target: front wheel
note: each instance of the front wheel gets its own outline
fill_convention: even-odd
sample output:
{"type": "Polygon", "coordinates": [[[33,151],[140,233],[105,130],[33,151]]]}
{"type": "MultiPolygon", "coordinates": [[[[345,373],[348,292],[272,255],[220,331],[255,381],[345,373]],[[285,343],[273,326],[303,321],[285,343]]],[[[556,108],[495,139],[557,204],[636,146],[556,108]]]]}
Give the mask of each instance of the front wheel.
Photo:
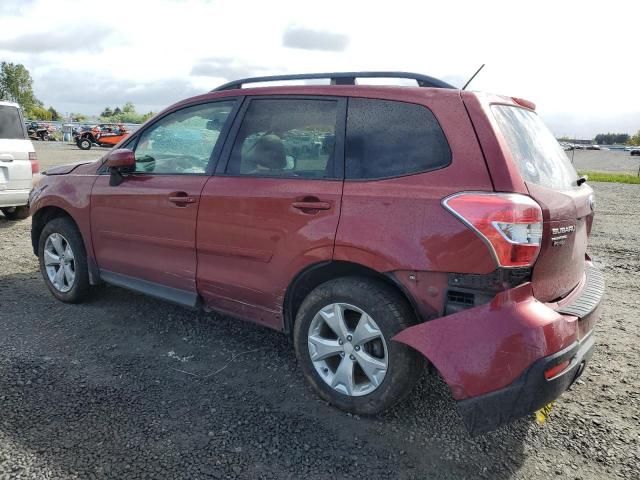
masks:
{"type": "Polygon", "coordinates": [[[398,333],[412,324],[415,318],[411,308],[403,297],[391,287],[378,280],[358,277],[346,277],[324,283],[311,292],[304,301],[297,315],[294,330],[294,343],[297,357],[306,379],[322,398],[341,409],[352,413],[368,415],[379,413],[400,401],[413,389],[423,370],[423,358],[413,349],[391,339],[398,333]]]}
{"type": "Polygon", "coordinates": [[[70,303],[78,303],[85,299],[89,291],[89,279],[86,253],[82,237],[73,221],[67,217],[60,217],[52,220],[46,224],[42,231],[39,239],[38,252],[40,271],[48,288],[55,297],[62,301],[70,303]]]}
{"type": "Polygon", "coordinates": [[[79,140],[77,146],[82,150],[87,150],[91,149],[92,144],[90,140],[87,138],[83,138],[79,140]]]}
{"type": "Polygon", "coordinates": [[[7,219],[12,220],[20,220],[28,218],[30,213],[28,206],[19,206],[15,207],[11,207],[5,208],[0,209],[7,219]]]}

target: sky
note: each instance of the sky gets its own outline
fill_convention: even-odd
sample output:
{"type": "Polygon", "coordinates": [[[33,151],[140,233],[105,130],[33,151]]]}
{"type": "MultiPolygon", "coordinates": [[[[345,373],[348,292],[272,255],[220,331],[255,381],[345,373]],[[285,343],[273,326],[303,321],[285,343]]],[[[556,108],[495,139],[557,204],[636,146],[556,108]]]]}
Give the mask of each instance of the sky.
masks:
{"type": "Polygon", "coordinates": [[[536,102],[540,114],[557,136],[588,138],[605,131],[634,133],[640,129],[640,59],[638,53],[640,26],[640,4],[637,0],[491,1],[353,1],[141,0],[95,2],[64,0],[0,0],[0,60],[23,63],[32,73],[36,97],[61,112],[99,113],[107,106],[114,107],[131,100],[139,111],[157,111],[183,98],[205,92],[228,80],[257,75],[335,71],[374,70],[412,71],[438,77],[460,88],[482,63],[487,65],[468,88],[519,97],[536,102]]]}

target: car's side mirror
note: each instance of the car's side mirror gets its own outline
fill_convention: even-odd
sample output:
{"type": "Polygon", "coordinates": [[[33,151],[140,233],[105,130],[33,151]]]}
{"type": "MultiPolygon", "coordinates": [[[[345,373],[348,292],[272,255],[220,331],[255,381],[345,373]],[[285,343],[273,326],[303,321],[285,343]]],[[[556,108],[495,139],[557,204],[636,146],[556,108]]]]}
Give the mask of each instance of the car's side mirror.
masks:
{"type": "Polygon", "coordinates": [[[108,168],[110,173],[110,186],[117,186],[123,182],[125,173],[129,173],[135,170],[135,155],[133,151],[129,149],[116,149],[109,153],[106,162],[108,168]]]}

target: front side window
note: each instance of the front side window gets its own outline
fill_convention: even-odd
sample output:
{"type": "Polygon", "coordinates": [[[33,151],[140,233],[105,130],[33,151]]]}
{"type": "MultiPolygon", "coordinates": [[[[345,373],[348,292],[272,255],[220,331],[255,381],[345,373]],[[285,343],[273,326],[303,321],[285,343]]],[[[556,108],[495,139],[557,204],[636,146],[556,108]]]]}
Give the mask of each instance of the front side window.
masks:
{"type": "Polygon", "coordinates": [[[337,112],[337,100],[285,99],[253,99],[247,110],[234,143],[226,173],[238,175],[281,177],[330,178],[334,176],[333,166],[337,112]]]}
{"type": "Polygon", "coordinates": [[[26,139],[24,128],[19,110],[15,106],[0,105],[0,139],[26,139]]]}
{"type": "Polygon", "coordinates": [[[408,103],[384,100],[353,98],[349,100],[347,123],[345,178],[350,179],[373,179],[407,175],[441,168],[451,163],[451,152],[443,131],[432,112],[424,106],[408,103]]]}
{"type": "Polygon", "coordinates": [[[193,106],[171,113],[157,122],[141,133],[135,149],[136,166],[135,171],[139,173],[170,174],[204,174],[223,127],[236,102],[228,101],[193,106]]]}

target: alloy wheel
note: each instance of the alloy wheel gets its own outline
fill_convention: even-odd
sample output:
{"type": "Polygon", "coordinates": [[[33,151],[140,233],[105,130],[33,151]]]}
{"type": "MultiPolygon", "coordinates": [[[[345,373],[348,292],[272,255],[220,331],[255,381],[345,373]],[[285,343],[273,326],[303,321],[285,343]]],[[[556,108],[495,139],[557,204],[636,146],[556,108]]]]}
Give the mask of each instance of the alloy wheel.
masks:
{"type": "Polygon", "coordinates": [[[76,271],[75,259],[73,251],[67,239],[59,233],[52,233],[47,238],[45,242],[43,257],[45,269],[49,280],[55,289],[64,293],[69,291],[73,286],[75,281],[76,271]]]}
{"type": "Polygon", "coordinates": [[[308,333],[308,346],[310,357],[316,371],[327,385],[338,392],[350,396],[362,396],[372,393],[384,380],[389,364],[388,349],[382,332],[372,317],[358,307],[344,303],[333,303],[321,309],[312,320],[308,333]]]}

